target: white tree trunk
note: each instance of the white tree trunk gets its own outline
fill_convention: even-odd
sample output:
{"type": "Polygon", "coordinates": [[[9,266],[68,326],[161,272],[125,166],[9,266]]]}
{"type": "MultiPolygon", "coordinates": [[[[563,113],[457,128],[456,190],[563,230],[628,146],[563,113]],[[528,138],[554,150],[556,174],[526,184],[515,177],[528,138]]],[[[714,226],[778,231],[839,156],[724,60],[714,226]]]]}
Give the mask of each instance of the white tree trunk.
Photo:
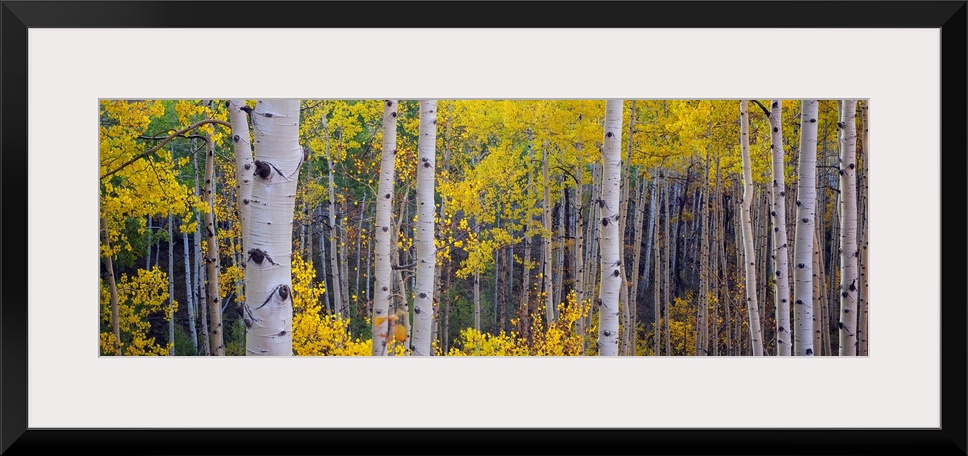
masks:
{"type": "Polygon", "coordinates": [[[757,302],[756,270],[751,217],[751,206],[754,195],[750,157],[749,142],[749,125],[747,100],[740,100],[741,143],[743,166],[743,191],[740,214],[743,234],[744,257],[746,276],[746,293],[752,350],[754,356],[763,356],[763,350],[762,331],[760,325],[759,308],[757,302]]]}
{"type": "Polygon", "coordinates": [[[616,356],[618,352],[618,344],[619,294],[623,287],[621,270],[624,266],[622,260],[620,246],[622,234],[619,230],[622,166],[620,138],[621,140],[623,100],[607,100],[606,106],[603,148],[603,187],[601,207],[602,238],[601,245],[601,275],[598,349],[601,356],[616,356]]]}
{"type": "Polygon", "coordinates": [[[247,295],[246,316],[251,319],[251,326],[246,332],[246,355],[292,356],[292,277],[291,273],[293,220],[297,182],[304,152],[299,143],[300,100],[272,99],[258,101],[251,115],[255,144],[255,156],[248,239],[244,244],[249,248],[246,259],[245,287],[247,295]]]}
{"type": "Polygon", "coordinates": [[[207,236],[206,266],[207,270],[207,303],[209,318],[209,331],[208,335],[211,354],[217,356],[224,356],[224,347],[222,331],[221,304],[219,285],[219,260],[217,235],[214,220],[215,205],[214,200],[214,148],[211,138],[207,138],[206,155],[204,194],[205,202],[209,210],[204,215],[207,236]]]}
{"type": "Polygon", "coordinates": [[[552,275],[552,210],[550,196],[549,159],[550,147],[546,143],[542,155],[543,198],[542,217],[543,230],[542,239],[543,272],[542,272],[546,318],[546,324],[549,325],[555,321],[555,311],[552,275]]]}
{"type": "Polygon", "coordinates": [[[189,240],[187,232],[182,231],[183,245],[183,251],[185,275],[186,299],[190,330],[195,355],[198,355],[198,346],[196,324],[196,315],[194,295],[192,284],[192,276],[190,263],[189,240]]]}
{"type": "Polygon", "coordinates": [[[412,339],[412,356],[427,356],[431,355],[432,329],[434,316],[433,297],[436,258],[435,239],[435,201],[434,196],[436,163],[435,158],[436,130],[436,100],[428,100],[420,102],[420,109],[417,169],[416,173],[417,183],[416,199],[417,207],[417,225],[414,244],[416,253],[416,285],[414,291],[414,317],[412,339]]]}
{"type": "Polygon", "coordinates": [[[395,244],[391,238],[392,208],[396,146],[397,100],[385,100],[383,121],[384,126],[379,183],[378,187],[376,217],[376,232],[373,240],[376,244],[375,249],[374,298],[372,318],[372,356],[387,356],[387,347],[392,337],[389,333],[388,319],[393,277],[391,266],[391,247],[395,244]]]}
{"type": "Polygon", "coordinates": [[[857,349],[857,336],[856,332],[858,287],[857,286],[858,270],[857,221],[856,173],[856,100],[843,100],[840,125],[842,142],[840,166],[841,196],[841,243],[840,256],[841,272],[840,293],[841,297],[840,304],[841,311],[839,327],[839,356],[855,356],[857,349]]]}
{"type": "Polygon", "coordinates": [[[333,162],[330,147],[330,136],[325,115],[323,115],[320,121],[325,139],[325,149],[328,171],[328,195],[329,199],[328,216],[330,231],[329,237],[330,241],[330,257],[331,263],[330,268],[332,275],[331,285],[333,300],[334,313],[344,318],[349,318],[347,303],[343,298],[344,294],[342,288],[341,271],[339,263],[338,249],[339,231],[337,221],[337,202],[335,196],[335,187],[333,171],[333,162]]]}
{"type": "MultiPolygon", "coordinates": [[[[782,130],[782,100],[772,100],[769,118],[772,129],[772,139],[771,144],[773,184],[773,205],[770,215],[773,221],[773,241],[774,289],[775,293],[777,356],[790,356],[792,349],[790,314],[789,258],[786,220],[785,153],[783,149],[782,130]]],[[[798,310],[806,306],[798,306],[798,310]]]]}
{"type": "Polygon", "coordinates": [[[818,115],[818,100],[803,100],[801,104],[801,134],[798,167],[796,222],[796,242],[794,254],[794,299],[796,327],[794,337],[794,351],[796,356],[811,356],[816,354],[813,311],[814,303],[813,291],[814,287],[814,245],[816,194],[816,170],[818,115]]]}
{"type": "Polygon", "coordinates": [[[862,148],[861,152],[863,171],[861,188],[862,196],[862,226],[859,230],[863,240],[860,246],[861,250],[859,277],[860,284],[858,298],[859,308],[859,318],[857,331],[858,335],[858,356],[868,356],[868,309],[869,305],[868,296],[868,289],[869,279],[867,271],[868,265],[868,250],[869,236],[868,201],[869,197],[868,180],[869,165],[868,126],[868,110],[869,100],[865,100],[861,106],[862,124],[862,148]]]}
{"type": "Polygon", "coordinates": [[[173,217],[169,212],[168,221],[168,257],[169,305],[172,311],[168,324],[168,340],[171,345],[169,348],[169,356],[175,356],[174,339],[174,327],[175,323],[174,302],[174,280],[173,257],[174,248],[173,247],[173,217]]]}

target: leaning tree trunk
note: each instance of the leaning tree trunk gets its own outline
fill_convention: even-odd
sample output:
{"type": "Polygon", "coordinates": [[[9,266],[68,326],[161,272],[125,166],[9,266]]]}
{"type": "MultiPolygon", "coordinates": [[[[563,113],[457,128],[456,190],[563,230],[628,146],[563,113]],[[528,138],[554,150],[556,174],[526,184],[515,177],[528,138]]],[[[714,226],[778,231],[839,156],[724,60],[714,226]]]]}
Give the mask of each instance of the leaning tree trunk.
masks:
{"type": "Polygon", "coordinates": [[[207,238],[206,262],[207,270],[207,304],[209,316],[209,332],[208,336],[212,355],[219,356],[224,355],[224,348],[222,330],[221,305],[219,286],[219,264],[218,245],[214,220],[214,214],[215,208],[213,186],[214,176],[214,146],[211,139],[207,137],[204,194],[205,202],[207,209],[204,215],[207,238]]]}
{"type": "Polygon", "coordinates": [[[433,305],[433,292],[436,260],[434,211],[435,207],[434,193],[436,164],[435,159],[436,129],[436,99],[420,102],[420,108],[416,196],[417,204],[417,231],[415,235],[416,265],[416,280],[414,304],[414,316],[412,342],[412,356],[429,356],[431,352],[431,330],[434,316],[433,305]]]}
{"type": "Polygon", "coordinates": [[[250,326],[246,333],[246,355],[291,356],[292,352],[292,230],[298,174],[305,155],[299,143],[300,100],[259,100],[251,115],[255,144],[255,155],[249,226],[245,244],[248,248],[246,263],[245,287],[248,297],[244,313],[250,326]]]}
{"type": "Polygon", "coordinates": [[[743,165],[743,191],[740,214],[743,234],[744,257],[746,276],[746,294],[752,351],[754,356],[763,356],[763,350],[762,331],[760,325],[760,318],[756,295],[757,287],[754,249],[751,216],[751,205],[753,198],[753,187],[749,145],[749,128],[747,100],[740,100],[741,145],[743,165]]]}
{"type": "MultiPolygon", "coordinates": [[[[782,109],[781,100],[772,100],[769,118],[772,128],[772,140],[771,144],[773,183],[773,205],[770,215],[773,220],[773,253],[775,272],[774,281],[776,321],[777,356],[790,356],[792,348],[789,299],[790,295],[789,272],[789,259],[786,220],[785,165],[784,160],[785,156],[782,140],[782,109]]],[[[798,311],[807,306],[798,306],[798,311]]]]}
{"type": "Polygon", "coordinates": [[[858,258],[857,237],[856,161],[856,100],[843,100],[840,125],[842,132],[843,145],[841,148],[840,175],[842,193],[841,198],[841,246],[840,253],[841,275],[840,287],[841,301],[841,311],[839,327],[839,356],[855,356],[857,351],[857,336],[856,332],[858,287],[857,282],[858,275],[857,266],[858,258]]]}
{"type": "Polygon", "coordinates": [[[392,207],[396,146],[397,100],[385,100],[384,127],[379,186],[377,197],[375,247],[375,287],[372,319],[372,356],[386,356],[388,345],[391,339],[389,332],[388,315],[393,277],[391,266],[391,248],[394,244],[391,239],[392,207]]]}
{"type": "Polygon", "coordinates": [[[621,269],[623,264],[620,246],[622,233],[619,232],[620,204],[620,187],[622,170],[621,147],[620,143],[622,124],[623,100],[608,100],[606,104],[604,142],[603,143],[603,195],[600,204],[602,211],[601,269],[599,327],[598,349],[601,356],[616,356],[618,352],[618,343],[619,294],[623,286],[621,269]]]}
{"type": "Polygon", "coordinates": [[[818,112],[818,100],[804,100],[801,104],[801,135],[798,165],[796,232],[796,242],[794,254],[795,273],[794,282],[794,300],[796,325],[794,337],[794,351],[796,356],[811,356],[816,354],[814,327],[815,318],[813,314],[814,300],[814,250],[816,191],[817,122],[818,112]]]}

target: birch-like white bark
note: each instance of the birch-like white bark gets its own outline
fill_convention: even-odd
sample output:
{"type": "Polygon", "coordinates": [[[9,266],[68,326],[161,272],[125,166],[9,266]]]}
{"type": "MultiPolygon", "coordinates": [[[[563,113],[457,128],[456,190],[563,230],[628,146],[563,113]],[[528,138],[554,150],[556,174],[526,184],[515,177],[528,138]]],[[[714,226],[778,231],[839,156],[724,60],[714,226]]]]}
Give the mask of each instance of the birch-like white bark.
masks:
{"type": "Polygon", "coordinates": [[[746,276],[746,296],[749,318],[749,322],[752,352],[754,356],[763,356],[763,350],[762,331],[760,325],[760,317],[756,294],[757,290],[756,269],[751,217],[751,206],[754,195],[750,157],[749,142],[749,125],[747,100],[740,100],[741,145],[743,165],[743,191],[740,214],[743,236],[744,257],[746,276]]]}
{"type": "Polygon", "coordinates": [[[211,138],[207,138],[206,151],[205,178],[203,196],[208,209],[204,215],[207,238],[206,264],[207,274],[207,288],[206,293],[209,318],[209,331],[208,336],[211,354],[217,356],[224,356],[224,348],[222,330],[221,303],[219,285],[219,275],[220,271],[217,235],[214,220],[215,205],[214,200],[214,148],[211,138]]]}
{"type": "Polygon", "coordinates": [[[606,105],[604,136],[602,152],[603,158],[603,183],[602,200],[599,204],[601,208],[602,239],[601,244],[601,278],[599,304],[599,335],[598,344],[599,354],[603,356],[616,356],[618,352],[619,293],[623,286],[621,269],[624,268],[620,251],[621,235],[619,229],[622,169],[621,148],[622,112],[623,100],[607,100],[606,105]]]}
{"type": "Polygon", "coordinates": [[[416,173],[417,183],[416,199],[417,209],[416,233],[414,242],[416,254],[416,284],[414,291],[414,319],[412,327],[412,356],[427,356],[431,355],[432,329],[434,316],[433,297],[436,258],[435,239],[435,202],[434,195],[436,163],[435,158],[436,132],[436,100],[420,101],[420,110],[417,167],[416,173]]]}
{"type": "Polygon", "coordinates": [[[549,158],[550,148],[546,143],[542,152],[543,205],[542,208],[542,223],[543,227],[542,238],[542,246],[543,268],[542,277],[543,281],[545,311],[546,315],[546,324],[549,325],[555,320],[555,312],[552,273],[552,210],[550,198],[549,158]]]}
{"type": "Polygon", "coordinates": [[[325,114],[320,119],[321,125],[325,139],[325,151],[328,169],[328,191],[329,203],[328,212],[330,248],[330,257],[331,263],[330,268],[332,275],[331,286],[332,292],[334,313],[348,319],[348,304],[344,299],[344,294],[342,288],[342,277],[339,261],[338,249],[339,231],[337,220],[337,203],[335,195],[335,186],[333,170],[333,163],[330,144],[330,135],[325,114]]]}
{"type": "MultiPolygon", "coordinates": [[[[782,100],[772,100],[769,117],[772,131],[771,142],[773,185],[772,191],[773,205],[770,215],[773,222],[773,243],[774,291],[776,315],[776,328],[777,350],[778,356],[790,356],[792,351],[790,312],[789,258],[786,219],[785,154],[783,147],[782,132],[782,100]]],[[[798,306],[796,310],[802,310],[803,306],[798,306]]]]}
{"type": "Polygon", "coordinates": [[[375,244],[374,297],[372,319],[372,356],[386,356],[388,345],[391,339],[388,322],[393,277],[391,267],[391,246],[396,245],[391,240],[392,207],[396,146],[397,100],[385,100],[383,120],[384,127],[381,157],[380,176],[378,187],[376,217],[376,232],[373,240],[375,244]]]}
{"type": "Polygon", "coordinates": [[[841,272],[840,291],[839,356],[855,356],[857,351],[857,336],[856,332],[858,288],[857,284],[858,272],[857,267],[859,251],[857,245],[856,133],[856,100],[843,100],[840,124],[842,145],[840,165],[841,197],[841,243],[840,256],[841,272]]]}
{"type": "Polygon", "coordinates": [[[187,232],[182,231],[184,265],[185,271],[185,278],[186,300],[187,308],[189,319],[190,333],[195,354],[198,354],[198,347],[196,323],[196,315],[194,295],[192,284],[192,276],[190,262],[189,240],[187,232]]]}
{"type": "Polygon", "coordinates": [[[796,325],[794,337],[794,352],[796,356],[811,356],[816,354],[814,327],[815,319],[813,313],[815,304],[813,295],[814,287],[814,249],[816,193],[816,167],[818,119],[818,100],[802,100],[801,105],[801,133],[798,169],[796,212],[796,242],[794,250],[794,305],[796,325]]]}
{"type": "Polygon", "coordinates": [[[304,152],[299,143],[299,127],[300,101],[290,99],[270,99],[258,101],[251,115],[255,149],[254,172],[247,246],[245,284],[247,295],[245,315],[251,319],[251,326],[246,332],[246,355],[292,356],[292,276],[291,272],[293,220],[297,182],[304,152]]]}

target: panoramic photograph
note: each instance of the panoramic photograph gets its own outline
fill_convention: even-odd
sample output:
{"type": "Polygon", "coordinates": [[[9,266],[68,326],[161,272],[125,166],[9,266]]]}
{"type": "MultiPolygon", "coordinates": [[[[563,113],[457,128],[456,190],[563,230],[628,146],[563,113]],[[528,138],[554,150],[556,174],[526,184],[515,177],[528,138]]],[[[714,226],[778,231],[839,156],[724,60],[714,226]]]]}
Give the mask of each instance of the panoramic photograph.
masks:
{"type": "Polygon", "coordinates": [[[868,356],[868,100],[703,100],[484,99],[430,100],[266,99],[252,100],[99,100],[99,354],[105,356],[868,356]]]}

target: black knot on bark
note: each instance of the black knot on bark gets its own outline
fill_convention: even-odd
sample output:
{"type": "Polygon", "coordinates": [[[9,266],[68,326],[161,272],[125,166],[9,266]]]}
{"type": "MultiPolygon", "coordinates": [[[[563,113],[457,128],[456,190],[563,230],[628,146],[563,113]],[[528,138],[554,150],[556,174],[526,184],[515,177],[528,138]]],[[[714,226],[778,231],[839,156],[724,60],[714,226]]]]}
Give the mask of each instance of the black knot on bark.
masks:
{"type": "Polygon", "coordinates": [[[805,264],[803,263],[798,263],[797,267],[801,269],[805,268],[805,264]]]}
{"type": "Polygon", "coordinates": [[[848,165],[848,168],[852,170],[855,169],[855,165],[856,164],[852,163],[848,165]]]}
{"type": "Polygon", "coordinates": [[[809,223],[809,219],[807,218],[803,218],[802,221],[804,223],[809,223]]]}
{"type": "Polygon", "coordinates": [[[422,291],[419,295],[419,297],[423,299],[427,298],[427,294],[423,292],[422,291]]]}
{"type": "Polygon", "coordinates": [[[415,307],[414,309],[414,313],[416,314],[420,314],[421,312],[420,308],[419,307],[415,307]]]}
{"type": "Polygon", "coordinates": [[[386,106],[390,107],[393,106],[393,102],[388,100],[386,102],[386,106]]]}
{"type": "Polygon", "coordinates": [[[234,142],[239,142],[241,138],[240,137],[239,135],[234,135],[233,138],[234,142]]]}
{"type": "Polygon", "coordinates": [[[250,201],[249,199],[243,199],[243,204],[247,205],[251,202],[250,201]]]}
{"type": "Polygon", "coordinates": [[[271,171],[269,164],[265,162],[261,161],[255,161],[254,163],[256,167],[255,174],[256,175],[263,179],[267,179],[270,175],[271,171]]]}
{"type": "Polygon", "coordinates": [[[811,348],[807,348],[805,351],[805,355],[813,355],[813,350],[811,348]]]}
{"type": "Polygon", "coordinates": [[[607,330],[605,330],[604,329],[603,334],[606,337],[610,337],[612,335],[611,331],[607,330]]]}
{"type": "Polygon", "coordinates": [[[431,166],[429,162],[425,162],[424,165],[425,168],[430,168],[431,166]]]}
{"type": "Polygon", "coordinates": [[[800,200],[797,200],[795,204],[797,205],[795,206],[800,206],[801,204],[800,200]]]}
{"type": "MultiPolygon", "coordinates": [[[[782,332],[786,329],[782,326],[779,326],[778,329],[779,332],[782,332]]],[[[782,341],[777,341],[780,342],[782,341]]]]}
{"type": "Polygon", "coordinates": [[[777,270],[776,272],[775,270],[775,274],[778,278],[781,274],[781,271],[777,270]]]}
{"type": "Polygon", "coordinates": [[[287,334],[288,333],[284,330],[282,330],[276,335],[279,336],[283,336],[287,334]]]}
{"type": "Polygon", "coordinates": [[[775,217],[776,216],[776,212],[775,211],[771,211],[770,214],[770,215],[775,217]]]}
{"type": "Polygon", "coordinates": [[[247,114],[251,114],[253,110],[252,108],[246,105],[243,106],[239,109],[247,114]]]}
{"type": "Polygon", "coordinates": [[[279,287],[278,293],[281,299],[285,300],[289,298],[290,292],[289,286],[284,284],[279,287]]]}
{"type": "Polygon", "coordinates": [[[388,288],[385,286],[383,286],[382,289],[383,292],[388,291],[388,288]]]}
{"type": "Polygon", "coordinates": [[[773,130],[773,132],[777,132],[780,130],[776,127],[774,127],[773,130]]]}
{"type": "Polygon", "coordinates": [[[395,118],[397,117],[397,113],[394,111],[395,112],[391,112],[391,117],[395,118]]]}
{"type": "MultiPolygon", "coordinates": [[[[843,291],[841,294],[843,298],[844,298],[848,297],[849,293],[847,291],[843,291]]],[[[845,308],[845,312],[847,311],[845,308]]]]}
{"type": "Polygon", "coordinates": [[[251,164],[249,163],[245,163],[247,164],[243,164],[245,165],[243,166],[245,170],[247,170],[251,169],[251,164]]]}
{"type": "Polygon", "coordinates": [[[607,132],[605,135],[606,138],[610,138],[614,136],[612,132],[607,132]]]}
{"type": "Polygon", "coordinates": [[[615,271],[614,269],[612,276],[615,277],[619,277],[620,275],[620,271],[616,269],[615,271]]]}
{"type": "Polygon", "coordinates": [[[796,305],[801,305],[803,304],[802,300],[798,299],[795,302],[796,305]]]}
{"type": "Polygon", "coordinates": [[[382,227],[382,231],[385,232],[389,231],[388,230],[388,227],[382,227]]]}
{"type": "Polygon", "coordinates": [[[816,119],[814,118],[812,118],[808,121],[811,123],[816,123],[816,119]]]}

